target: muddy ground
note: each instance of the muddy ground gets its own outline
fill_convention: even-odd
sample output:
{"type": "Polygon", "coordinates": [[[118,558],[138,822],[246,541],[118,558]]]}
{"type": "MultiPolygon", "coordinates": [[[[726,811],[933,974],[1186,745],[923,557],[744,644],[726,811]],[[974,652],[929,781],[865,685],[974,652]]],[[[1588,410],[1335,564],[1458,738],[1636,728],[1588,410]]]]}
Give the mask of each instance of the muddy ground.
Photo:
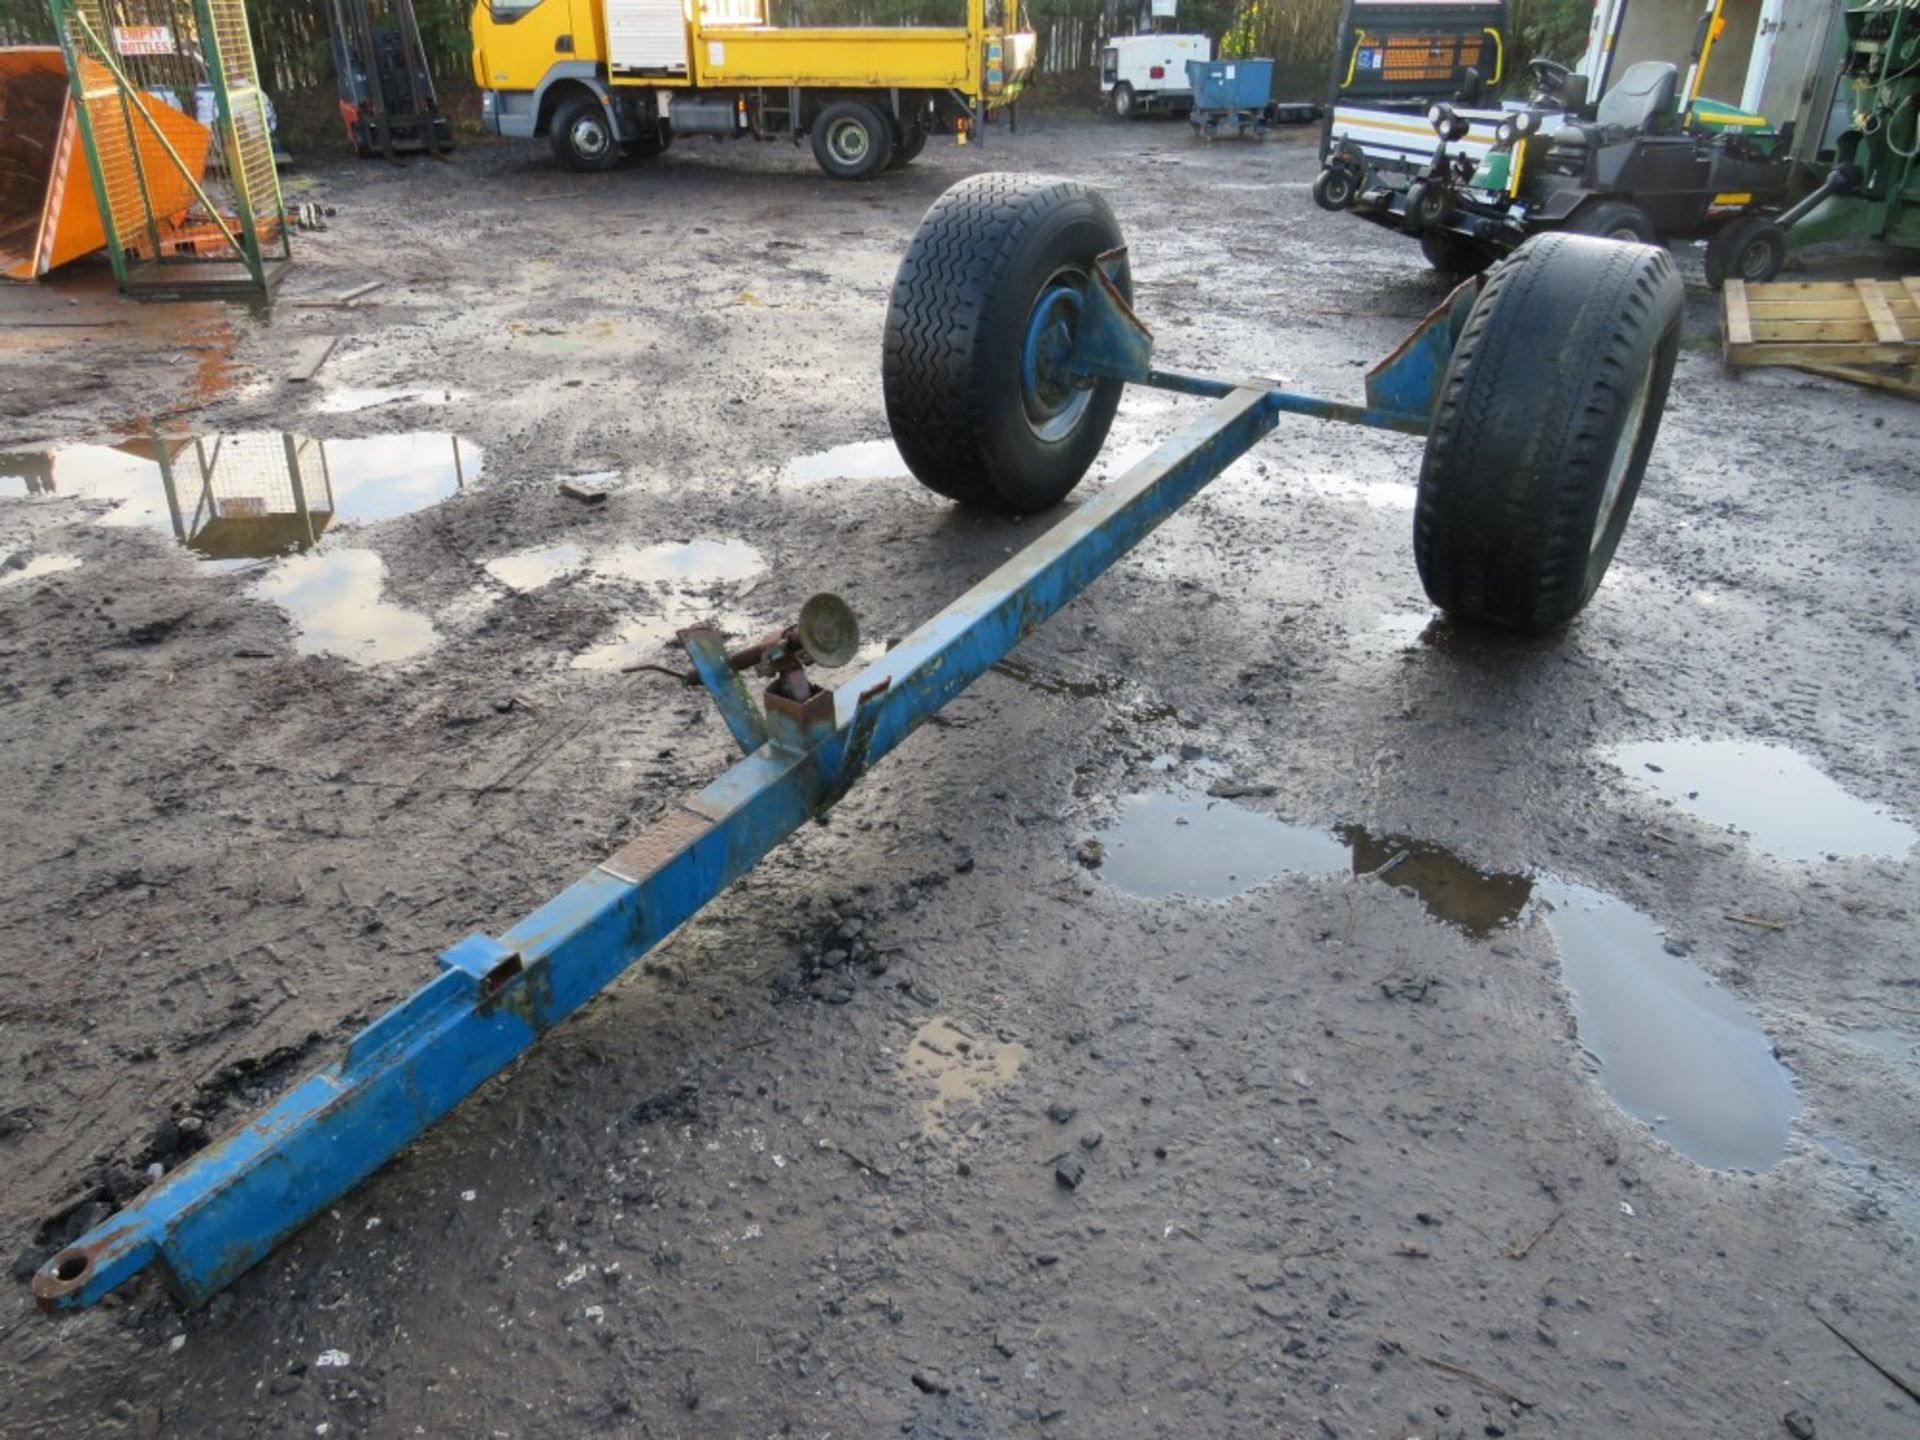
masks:
{"type": "MultiPolygon", "coordinates": [[[[0,639],[0,1250],[0,1433],[9,1436],[1913,1436],[1920,1407],[1839,1339],[1920,1380],[1920,973],[1915,970],[1917,408],[1895,397],[1785,371],[1729,375],[1693,252],[1687,342],[1646,488],[1608,584],[1563,638],[1522,644],[1433,619],[1408,554],[1415,440],[1292,421],[863,784],[547,1042],[210,1305],[185,1310],[152,1283],[60,1320],[33,1311],[25,1276],[56,1247],[342,1046],[468,932],[499,933],[729,762],[729,738],[705,702],[623,662],[672,659],[663,638],[693,617],[764,630],[822,587],[850,597],[874,641],[902,635],[1043,529],[959,513],[901,477],[885,446],[878,343],[892,269],[924,207],[956,177],[987,165],[1074,174],[1104,187],[1125,226],[1162,361],[1345,395],[1443,290],[1412,248],[1311,207],[1312,135],[1196,149],[1181,127],[1037,114],[984,150],[940,148],[873,186],[838,186],[783,149],[694,145],[608,176],[563,175],[534,147],[474,146],[451,166],[309,165],[295,193],[337,207],[271,308],[122,306],[95,274],[1,296],[0,639]],[[172,544],[154,456],[186,466],[189,434],[323,438],[351,504],[312,555],[213,562],[172,544]],[[342,337],[314,384],[281,379],[299,339],[342,337]],[[301,305],[385,277],[354,309],[301,305]],[[594,507],[559,492],[577,474],[614,493],[594,507]]],[[[1197,402],[1130,396],[1095,485],[1197,411],[1197,402]]]]}

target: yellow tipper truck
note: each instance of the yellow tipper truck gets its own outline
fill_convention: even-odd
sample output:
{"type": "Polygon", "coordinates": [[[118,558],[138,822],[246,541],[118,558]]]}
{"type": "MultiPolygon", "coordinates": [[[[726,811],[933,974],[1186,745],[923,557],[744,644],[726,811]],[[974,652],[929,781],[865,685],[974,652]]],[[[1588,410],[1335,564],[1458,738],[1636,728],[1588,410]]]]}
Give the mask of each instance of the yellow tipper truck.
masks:
{"type": "Polygon", "coordinates": [[[951,131],[964,139],[977,134],[987,107],[1010,101],[1033,67],[1035,36],[1023,28],[1020,0],[952,0],[966,9],[964,27],[781,28],[767,24],[767,0],[479,0],[473,13],[474,67],[487,128],[506,137],[548,137],[559,163],[575,170],[610,169],[624,153],[655,157],[676,137],[809,138],[820,168],[836,178],[863,180],[912,160],[933,132],[951,131]]]}

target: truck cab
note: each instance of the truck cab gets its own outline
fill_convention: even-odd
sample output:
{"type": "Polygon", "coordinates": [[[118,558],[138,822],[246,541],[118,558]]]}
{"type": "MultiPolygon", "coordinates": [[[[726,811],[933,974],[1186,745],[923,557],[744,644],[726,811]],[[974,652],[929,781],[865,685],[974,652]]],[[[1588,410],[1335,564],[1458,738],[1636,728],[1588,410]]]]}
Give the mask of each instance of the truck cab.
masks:
{"type": "Polygon", "coordinates": [[[964,23],[951,26],[786,28],[768,24],[765,0],[478,0],[473,17],[475,79],[482,90],[482,124],[505,137],[548,137],[561,164],[579,170],[610,169],[624,154],[657,156],[675,137],[810,138],[820,167],[837,178],[864,180],[910,161],[934,132],[977,139],[989,106],[1010,104],[1032,69],[1035,45],[1017,0],[964,0],[964,23]]]}

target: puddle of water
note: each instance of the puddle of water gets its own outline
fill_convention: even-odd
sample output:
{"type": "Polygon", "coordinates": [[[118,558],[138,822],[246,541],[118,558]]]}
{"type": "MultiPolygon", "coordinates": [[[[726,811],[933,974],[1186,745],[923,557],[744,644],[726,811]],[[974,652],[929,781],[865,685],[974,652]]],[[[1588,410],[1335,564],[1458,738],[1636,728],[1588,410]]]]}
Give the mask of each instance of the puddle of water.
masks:
{"type": "MultiPolygon", "coordinates": [[[[1229,898],[1285,873],[1302,875],[1369,874],[1391,865],[1382,879],[1413,890],[1429,914],[1479,937],[1512,924],[1525,913],[1535,885],[1527,874],[1480,871],[1444,846],[1403,835],[1377,834],[1355,824],[1331,831],[1282,821],[1223,799],[1187,790],[1134,795],[1123,799],[1119,818],[1101,833],[1105,852],[1099,873],[1109,883],[1139,898],[1229,898]]],[[[1149,769],[1168,772],[1178,764],[1176,757],[1167,754],[1151,761],[1149,769]]]]}
{"type": "Polygon", "coordinates": [[[1350,850],[1353,874],[1369,874],[1391,865],[1382,878],[1389,884],[1412,888],[1429,914],[1480,938],[1512,924],[1524,915],[1535,888],[1530,875],[1479,870],[1442,845],[1403,835],[1375,834],[1358,825],[1346,825],[1335,832],[1350,850]]]}
{"type": "Polygon", "coordinates": [[[1839,1136],[1828,1134],[1814,1137],[1815,1143],[1850,1172],[1849,1180],[1853,1187],[1911,1231],[1920,1233],[1920,1185],[1904,1175],[1869,1158],[1839,1136]]]}
{"type": "Polygon", "coordinates": [[[1608,756],[1630,779],[1708,821],[1745,834],[1761,852],[1785,860],[1816,860],[1832,856],[1904,857],[1920,835],[1916,828],[1884,808],[1853,797],[1797,750],[1767,742],[1688,738],[1676,740],[1632,743],[1615,747],[1608,756]]]}
{"type": "Polygon", "coordinates": [[[1368,874],[1390,865],[1382,879],[1411,888],[1431,915],[1481,937],[1521,920],[1537,898],[1558,946],[1581,1040],[1598,1065],[1600,1084],[1616,1102],[1682,1153],[1710,1168],[1764,1170],[1781,1160],[1801,1101],[1753,1013],[1697,966],[1666,951],[1664,933],[1648,916],[1604,892],[1549,876],[1480,871],[1441,845],[1346,825],[1335,833],[1286,822],[1191,790],[1128,796],[1103,836],[1102,879],[1133,896],[1223,899],[1285,874],[1368,874]]]}
{"type": "Polygon", "coordinates": [[[15,585],[46,576],[79,568],[83,562],[78,556],[51,554],[24,560],[12,555],[0,562],[0,587],[15,585]]]}
{"type": "Polygon", "coordinates": [[[244,432],[209,436],[149,436],[111,445],[79,444],[0,456],[0,498],[74,496],[113,503],[101,525],[163,530],[205,560],[230,563],[309,549],[335,524],[364,523],[393,518],[439,503],[479,477],[485,465],[482,450],[454,435],[428,432],[327,441],[284,433],[244,432]]]}
{"type": "Polygon", "coordinates": [[[1130,894],[1148,899],[1175,896],[1219,900],[1240,894],[1283,873],[1328,874],[1347,871],[1348,848],[1326,830],[1282,821],[1224,800],[1186,791],[1139,794],[1123,798],[1118,819],[1102,833],[1105,854],[1099,874],[1109,883],[1130,894]]]}
{"type": "Polygon", "coordinates": [[[1617,1104],[1682,1153],[1709,1168],[1762,1171],[1781,1160],[1800,1101],[1790,1077],[1749,1009],[1696,965],[1666,952],[1664,934],[1651,918],[1615,897],[1576,883],[1543,877],[1534,884],[1550,907],[1545,918],[1556,938],[1582,1044],[1598,1062],[1600,1083],[1617,1104]]]}
{"type": "Polygon", "coordinates": [[[855,480],[906,477],[910,472],[891,438],[850,443],[817,453],[795,458],[785,468],[781,477],[789,482],[808,483],[836,479],[855,480]]]}
{"type": "Polygon", "coordinates": [[[588,572],[596,579],[650,585],[660,608],[659,613],[632,618],[622,623],[611,637],[572,658],[570,669],[619,670],[636,663],[661,660],[661,651],[680,629],[699,623],[711,623],[729,635],[745,635],[755,627],[732,606],[747,594],[767,567],[760,551],[740,540],[722,539],[636,546],[626,543],[587,561],[588,572]]]}
{"type": "Polygon", "coordinates": [[[436,406],[464,398],[463,393],[443,388],[341,388],[324,391],[315,408],[321,414],[348,414],[400,403],[436,406]]]}
{"type": "Polygon", "coordinates": [[[933,1085],[933,1092],[922,1108],[923,1132],[929,1135],[960,1133],[966,1114],[987,1096],[1013,1079],[1026,1058],[1027,1047],[1014,1042],[993,1042],[964,1030],[944,1017],[935,1017],[919,1028],[906,1052],[906,1073],[933,1085]]]}
{"type": "Polygon", "coordinates": [[[1917,1082],[1920,1082],[1920,1037],[1897,1029],[1884,1028],[1880,1029],[1860,1029],[1847,1031],[1844,1038],[1849,1042],[1875,1051],[1888,1059],[1901,1071],[1917,1082]]]}
{"type": "Polygon", "coordinates": [[[296,649],[303,654],[333,654],[365,666],[405,661],[430,647],[438,637],[428,616],[381,599],[384,564],[374,551],[350,548],[289,557],[277,564],[258,582],[254,595],[274,602],[286,612],[296,625],[296,649]]]}
{"type": "Polygon", "coordinates": [[[759,550],[739,540],[723,539],[635,546],[627,543],[592,558],[591,571],[596,578],[662,585],[679,589],[736,585],[759,577],[767,568],[759,550]]]}
{"type": "Polygon", "coordinates": [[[518,552],[485,561],[484,568],[491,576],[515,591],[527,593],[581,570],[587,563],[587,553],[579,546],[562,543],[518,552]]]}

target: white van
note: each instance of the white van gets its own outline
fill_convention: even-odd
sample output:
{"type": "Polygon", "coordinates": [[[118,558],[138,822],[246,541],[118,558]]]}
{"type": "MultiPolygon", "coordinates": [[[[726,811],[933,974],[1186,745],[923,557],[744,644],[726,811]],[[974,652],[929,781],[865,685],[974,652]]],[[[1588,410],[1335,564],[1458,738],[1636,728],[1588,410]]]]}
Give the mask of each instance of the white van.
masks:
{"type": "Polygon", "coordinates": [[[1206,35],[1149,33],[1109,39],[1101,50],[1100,86],[1114,115],[1124,120],[1154,110],[1191,111],[1193,99],[1187,76],[1188,60],[1211,60],[1211,42],[1206,35]]]}

